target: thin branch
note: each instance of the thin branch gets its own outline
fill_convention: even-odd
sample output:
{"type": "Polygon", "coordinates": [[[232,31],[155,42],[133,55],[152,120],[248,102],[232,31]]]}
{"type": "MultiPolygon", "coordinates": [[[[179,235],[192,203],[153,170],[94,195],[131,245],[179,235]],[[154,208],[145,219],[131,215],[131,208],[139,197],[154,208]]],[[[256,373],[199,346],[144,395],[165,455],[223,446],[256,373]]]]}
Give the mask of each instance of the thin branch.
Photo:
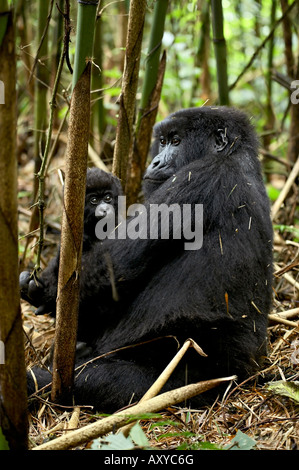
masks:
{"type": "Polygon", "coordinates": [[[34,271],[38,271],[40,268],[40,259],[43,246],[44,242],[44,213],[45,203],[44,198],[45,190],[45,186],[44,182],[45,178],[49,152],[52,135],[52,131],[54,119],[54,113],[56,106],[56,96],[64,61],[65,55],[63,50],[61,55],[60,60],[58,67],[54,85],[52,93],[52,97],[50,103],[50,119],[49,126],[46,143],[45,150],[40,169],[37,175],[39,182],[38,200],[39,214],[39,219],[40,233],[39,237],[36,263],[34,271]]]}

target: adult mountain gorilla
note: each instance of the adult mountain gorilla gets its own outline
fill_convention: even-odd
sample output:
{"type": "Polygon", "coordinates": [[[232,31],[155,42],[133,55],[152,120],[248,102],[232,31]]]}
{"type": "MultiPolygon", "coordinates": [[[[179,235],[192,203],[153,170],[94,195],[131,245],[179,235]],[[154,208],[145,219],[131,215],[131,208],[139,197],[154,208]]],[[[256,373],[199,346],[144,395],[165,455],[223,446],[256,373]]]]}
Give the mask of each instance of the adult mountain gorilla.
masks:
{"type": "MultiPolygon", "coordinates": [[[[99,410],[113,411],[141,397],[154,381],[177,350],[177,341],[181,344],[189,337],[195,340],[209,357],[202,357],[190,350],[167,384],[166,389],[184,385],[186,380],[186,362],[189,382],[235,374],[241,379],[255,372],[266,352],[266,337],[267,317],[271,303],[272,259],[272,233],[268,201],[262,179],[257,153],[258,142],[255,133],[246,116],[239,111],[223,107],[203,107],[195,109],[177,111],[155,127],[155,138],[160,140],[159,151],[144,175],[144,189],[147,200],[145,208],[148,215],[153,204],[180,204],[178,206],[203,204],[203,246],[197,250],[185,250],[186,239],[171,237],[150,239],[149,226],[147,239],[112,239],[96,245],[84,256],[81,283],[80,316],[89,327],[77,335],[93,347],[92,357],[129,345],[139,345],[115,353],[90,363],[76,376],[74,391],[76,404],[93,404],[99,410]],[[117,301],[112,295],[112,282],[117,290],[117,301]]],[[[43,386],[51,380],[48,372],[38,369],[36,373],[39,385],[43,386]]],[[[43,303],[54,301],[43,290],[43,303]]],[[[193,210],[192,227],[197,225],[193,210]]],[[[33,390],[33,383],[29,382],[29,392],[33,390]]],[[[199,395],[200,401],[208,395],[199,395]]],[[[157,221],[163,223],[163,216],[157,221]]]]}

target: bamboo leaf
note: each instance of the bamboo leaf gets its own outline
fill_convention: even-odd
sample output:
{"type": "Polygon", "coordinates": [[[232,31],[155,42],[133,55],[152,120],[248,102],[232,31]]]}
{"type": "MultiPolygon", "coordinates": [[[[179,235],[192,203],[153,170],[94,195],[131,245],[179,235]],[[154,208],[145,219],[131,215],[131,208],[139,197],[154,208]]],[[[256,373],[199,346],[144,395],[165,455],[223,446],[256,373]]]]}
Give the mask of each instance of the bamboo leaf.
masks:
{"type": "Polygon", "coordinates": [[[2,431],[2,429],[0,426],[0,450],[9,450],[9,446],[7,441],[2,431]]]}
{"type": "Polygon", "coordinates": [[[255,445],[256,445],[256,441],[245,434],[238,430],[235,437],[231,440],[230,444],[224,447],[224,449],[229,450],[252,450],[255,445]]]}
{"type": "Polygon", "coordinates": [[[149,442],[139,423],[136,423],[132,428],[129,435],[130,437],[135,443],[137,445],[140,447],[146,447],[150,446],[149,442]]]}
{"type": "Polygon", "coordinates": [[[103,443],[101,443],[101,440],[95,440],[92,444],[91,449],[94,450],[102,450],[106,451],[117,450],[119,451],[130,450],[134,449],[135,445],[130,437],[126,437],[121,434],[114,434],[110,435],[105,438],[103,443]]]}

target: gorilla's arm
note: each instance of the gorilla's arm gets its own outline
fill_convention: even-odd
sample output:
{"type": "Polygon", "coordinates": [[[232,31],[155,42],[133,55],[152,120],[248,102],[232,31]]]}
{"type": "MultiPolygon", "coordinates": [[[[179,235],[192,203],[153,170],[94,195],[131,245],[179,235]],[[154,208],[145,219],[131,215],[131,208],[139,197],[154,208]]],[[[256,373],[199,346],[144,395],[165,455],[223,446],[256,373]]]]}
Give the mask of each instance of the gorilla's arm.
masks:
{"type": "Polygon", "coordinates": [[[33,276],[33,274],[27,271],[25,271],[20,274],[19,283],[21,298],[37,308],[35,313],[38,315],[49,313],[55,315],[56,309],[56,304],[57,288],[59,265],[60,249],[57,254],[49,263],[41,275],[33,276]]]}

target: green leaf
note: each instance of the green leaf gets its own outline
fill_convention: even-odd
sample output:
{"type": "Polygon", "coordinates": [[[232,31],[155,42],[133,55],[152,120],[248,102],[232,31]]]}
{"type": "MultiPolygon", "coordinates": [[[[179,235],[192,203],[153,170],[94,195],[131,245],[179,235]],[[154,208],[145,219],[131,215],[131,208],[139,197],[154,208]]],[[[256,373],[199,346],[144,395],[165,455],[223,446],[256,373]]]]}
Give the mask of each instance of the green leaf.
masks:
{"type": "Polygon", "coordinates": [[[162,438],[169,437],[183,437],[187,438],[194,437],[197,435],[189,431],[179,431],[177,432],[170,432],[162,434],[158,436],[158,440],[161,440],[162,438]]]}
{"type": "Polygon", "coordinates": [[[142,420],[149,420],[159,418],[161,417],[161,415],[157,413],[142,413],[138,414],[135,414],[131,416],[128,417],[128,421],[126,422],[130,423],[131,421],[142,420]]]}
{"type": "Polygon", "coordinates": [[[112,434],[108,436],[103,440],[101,440],[93,441],[93,443],[91,447],[92,450],[121,450],[119,451],[126,450],[130,450],[134,449],[135,445],[130,437],[126,437],[121,433],[118,434],[112,434]]]}
{"type": "Polygon", "coordinates": [[[297,228],[293,226],[284,225],[280,224],[281,225],[274,225],[274,229],[278,229],[281,232],[285,232],[292,233],[294,236],[299,237],[299,232],[298,228],[297,228]]]}
{"type": "Polygon", "coordinates": [[[9,450],[9,445],[3,433],[2,434],[2,429],[0,426],[0,450],[9,450]]]}
{"type": "Polygon", "coordinates": [[[256,441],[245,434],[238,430],[236,435],[227,446],[224,447],[224,449],[229,450],[252,450],[255,445],[256,445],[256,441]]]}
{"type": "Polygon", "coordinates": [[[176,449],[177,450],[222,450],[220,447],[215,444],[208,442],[196,442],[194,443],[189,444],[187,443],[183,443],[179,445],[176,449]]]}
{"type": "Polygon", "coordinates": [[[168,420],[168,419],[166,420],[162,420],[154,423],[150,425],[150,429],[152,429],[156,427],[171,426],[177,427],[178,424],[177,421],[168,420]]]}
{"type": "Polygon", "coordinates": [[[280,191],[276,188],[272,186],[268,186],[267,189],[268,197],[269,197],[271,201],[275,201],[278,197],[280,193],[280,191]]]}
{"type": "Polygon", "coordinates": [[[129,434],[129,435],[131,438],[135,443],[137,445],[140,447],[149,447],[150,445],[148,440],[139,423],[136,423],[132,428],[129,434]]]}
{"type": "Polygon", "coordinates": [[[297,381],[292,382],[282,381],[278,381],[267,384],[267,389],[278,395],[285,396],[292,399],[293,400],[298,403],[299,403],[299,382],[297,381]]]}

